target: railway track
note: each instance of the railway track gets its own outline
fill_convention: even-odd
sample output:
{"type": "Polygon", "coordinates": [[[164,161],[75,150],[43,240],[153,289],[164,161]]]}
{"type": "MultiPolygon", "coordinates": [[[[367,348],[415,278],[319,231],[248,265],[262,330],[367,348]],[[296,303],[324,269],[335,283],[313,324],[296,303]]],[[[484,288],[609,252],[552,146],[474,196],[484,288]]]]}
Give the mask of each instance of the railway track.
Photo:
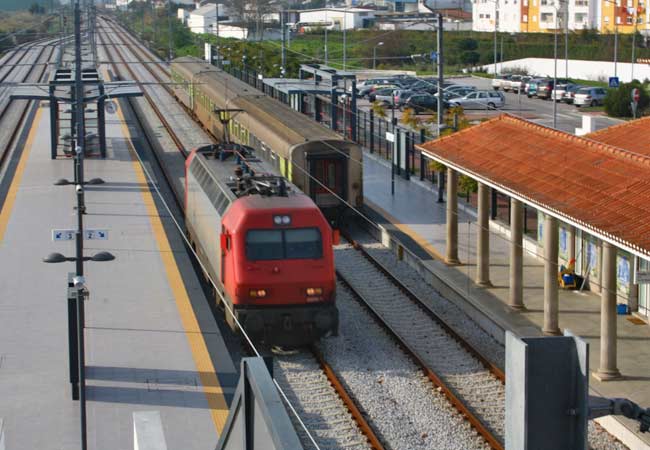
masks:
{"type": "MultiPolygon", "coordinates": [[[[289,355],[275,356],[274,361],[277,375],[276,380],[289,397],[300,417],[310,417],[309,425],[319,448],[334,448],[383,450],[384,448],[352,398],[346,391],[343,384],[337,378],[335,373],[316,349],[309,351],[301,352],[297,355],[289,355]]],[[[99,39],[109,56],[112,48],[121,61],[126,62],[125,55],[117,47],[114,40],[109,37],[110,45],[105,45],[107,41],[100,34],[99,39]]],[[[314,447],[302,427],[296,423],[296,428],[306,448],[314,447]]],[[[169,134],[175,137],[174,142],[181,142],[174,131],[166,121],[160,121],[169,134]]],[[[116,62],[111,62],[113,69],[122,79],[126,78],[116,62]]],[[[128,64],[122,64],[132,79],[137,80],[135,71],[130,68],[128,64]]],[[[144,95],[152,109],[158,109],[151,96],[144,95]]],[[[155,155],[158,164],[165,173],[164,163],[155,155]]],[[[175,191],[177,205],[182,209],[182,202],[175,191]]],[[[176,144],[184,159],[187,154],[181,150],[181,145],[176,144]]],[[[144,91],[145,86],[140,84],[144,91]]]]}
{"type": "Polygon", "coordinates": [[[481,436],[495,449],[502,449],[505,436],[505,374],[488,360],[432,310],[412,291],[402,283],[360,246],[352,241],[352,245],[339,248],[336,253],[337,273],[344,284],[355,293],[357,300],[362,303],[413,359],[432,383],[442,391],[456,409],[464,415],[481,436]]]}
{"type": "MultiPolygon", "coordinates": [[[[16,143],[30,110],[31,101],[23,100],[11,101],[10,96],[12,91],[11,87],[0,88],[0,167],[2,167],[9,154],[11,149],[16,143]]],[[[44,41],[35,41],[38,50],[28,47],[20,51],[19,61],[24,61],[28,53],[36,53],[32,60],[34,65],[24,65],[12,67],[3,77],[4,82],[20,83],[25,82],[43,82],[46,78],[48,72],[49,62],[51,62],[57,50],[56,45],[58,41],[53,41],[45,46],[44,41]]]]}

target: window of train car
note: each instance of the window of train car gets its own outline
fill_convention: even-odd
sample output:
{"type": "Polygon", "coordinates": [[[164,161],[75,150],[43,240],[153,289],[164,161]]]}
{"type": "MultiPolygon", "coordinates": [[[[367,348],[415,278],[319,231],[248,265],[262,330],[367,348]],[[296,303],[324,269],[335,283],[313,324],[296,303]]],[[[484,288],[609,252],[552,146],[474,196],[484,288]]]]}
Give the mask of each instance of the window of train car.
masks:
{"type": "Polygon", "coordinates": [[[318,259],[322,258],[322,239],[320,231],[316,228],[297,228],[295,229],[273,230],[271,229],[249,230],[246,235],[245,248],[247,259],[252,261],[267,260],[290,259],[318,259]]]}

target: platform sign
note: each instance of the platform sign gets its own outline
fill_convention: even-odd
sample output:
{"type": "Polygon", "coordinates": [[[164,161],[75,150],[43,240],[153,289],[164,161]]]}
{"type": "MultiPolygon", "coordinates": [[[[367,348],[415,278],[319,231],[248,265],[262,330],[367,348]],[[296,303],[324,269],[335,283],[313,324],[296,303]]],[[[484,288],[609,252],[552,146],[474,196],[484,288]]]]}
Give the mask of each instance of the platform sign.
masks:
{"type": "Polygon", "coordinates": [[[650,284],[650,272],[648,271],[637,271],[636,274],[636,283],[639,284],[650,284]]]}
{"type": "MultiPolygon", "coordinates": [[[[76,229],[52,229],[52,241],[71,241],[75,239],[76,233],[76,229]]],[[[84,229],[83,232],[84,240],[108,240],[108,229],[84,229]]]]}
{"type": "Polygon", "coordinates": [[[609,77],[609,88],[618,88],[620,84],[619,78],[617,77],[609,77]]]}

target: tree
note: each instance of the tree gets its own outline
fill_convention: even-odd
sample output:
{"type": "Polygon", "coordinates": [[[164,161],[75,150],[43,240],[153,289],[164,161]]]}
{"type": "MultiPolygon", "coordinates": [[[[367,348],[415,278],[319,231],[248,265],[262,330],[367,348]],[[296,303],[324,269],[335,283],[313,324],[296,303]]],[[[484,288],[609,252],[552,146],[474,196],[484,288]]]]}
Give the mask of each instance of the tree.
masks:
{"type": "Polygon", "coordinates": [[[618,89],[609,89],[604,101],[605,110],[608,115],[615,117],[632,117],[632,111],[631,106],[632,98],[632,90],[637,87],[640,92],[640,99],[638,105],[637,115],[641,115],[650,103],[650,97],[642,84],[637,79],[629,83],[622,83],[618,89]]]}

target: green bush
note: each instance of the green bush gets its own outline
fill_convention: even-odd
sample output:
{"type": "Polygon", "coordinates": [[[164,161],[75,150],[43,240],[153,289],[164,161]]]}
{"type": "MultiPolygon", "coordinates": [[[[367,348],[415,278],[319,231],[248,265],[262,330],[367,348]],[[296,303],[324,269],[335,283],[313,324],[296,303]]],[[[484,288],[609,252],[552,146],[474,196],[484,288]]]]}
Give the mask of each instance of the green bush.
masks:
{"type": "Polygon", "coordinates": [[[640,116],[650,103],[650,97],[642,84],[635,79],[633,82],[621,84],[619,88],[609,90],[604,101],[605,111],[609,116],[618,117],[632,117],[632,111],[631,106],[632,98],[632,90],[637,87],[640,91],[640,99],[638,105],[637,116],[640,116]]]}

